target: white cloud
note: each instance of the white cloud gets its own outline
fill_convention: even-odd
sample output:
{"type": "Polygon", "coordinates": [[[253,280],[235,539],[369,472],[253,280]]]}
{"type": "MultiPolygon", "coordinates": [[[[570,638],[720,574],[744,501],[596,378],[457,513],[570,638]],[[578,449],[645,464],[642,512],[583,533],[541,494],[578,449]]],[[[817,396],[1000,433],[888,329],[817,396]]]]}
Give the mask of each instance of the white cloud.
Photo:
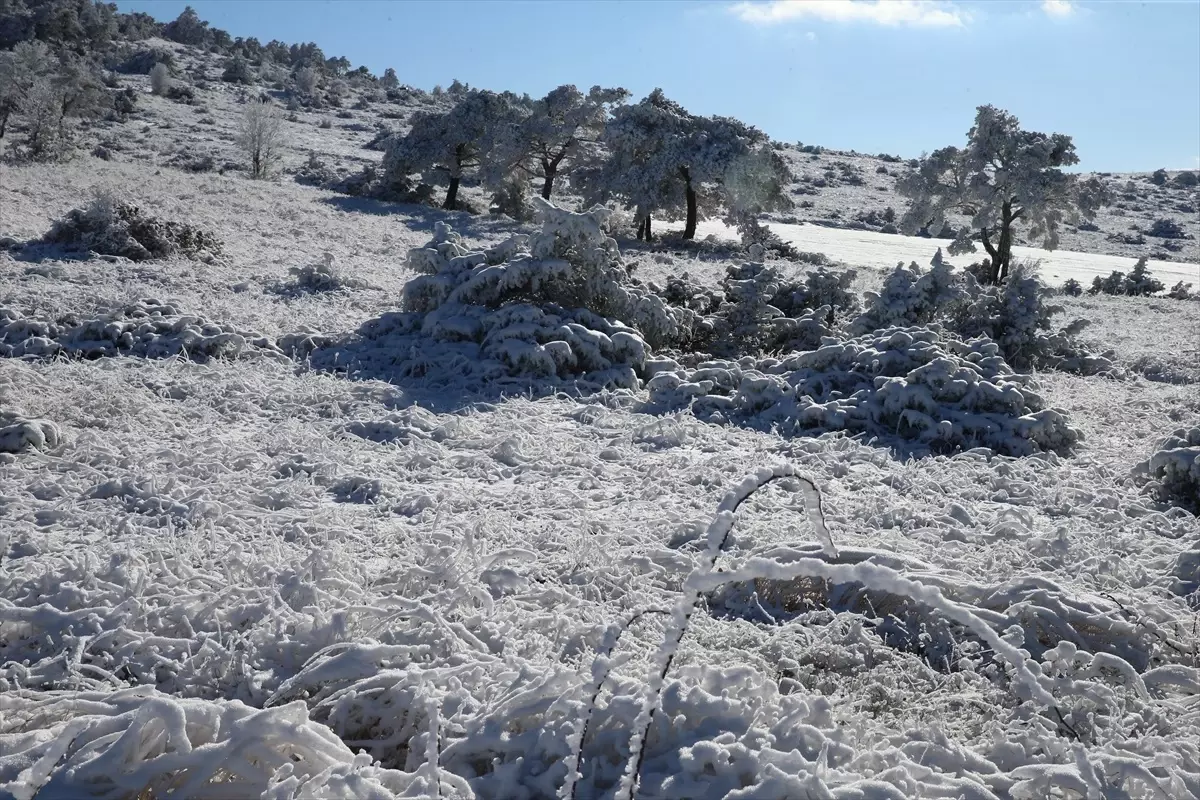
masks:
{"type": "Polygon", "coordinates": [[[816,33],[812,31],[808,31],[805,35],[809,41],[816,41],[817,37],[816,33]]]}
{"type": "MultiPolygon", "coordinates": [[[[739,2],[731,7],[731,11],[743,21],[759,24],[771,24],[800,19],[813,19],[826,22],[863,22],[887,26],[939,27],[963,27],[969,20],[969,14],[951,2],[940,0],[771,0],[767,2],[739,2]]],[[[1068,0],[1046,0],[1069,4],[1068,0]]]]}
{"type": "Polygon", "coordinates": [[[1076,7],[1071,0],[1042,0],[1041,9],[1046,15],[1057,18],[1064,18],[1070,16],[1076,11],[1076,7]]]}

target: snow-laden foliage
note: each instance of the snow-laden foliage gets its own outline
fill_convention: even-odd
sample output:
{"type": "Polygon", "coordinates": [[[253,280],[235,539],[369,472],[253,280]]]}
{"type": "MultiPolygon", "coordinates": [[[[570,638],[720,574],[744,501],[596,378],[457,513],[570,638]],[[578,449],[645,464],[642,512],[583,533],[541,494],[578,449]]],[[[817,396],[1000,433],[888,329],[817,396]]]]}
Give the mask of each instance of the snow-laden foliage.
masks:
{"type": "Polygon", "coordinates": [[[1090,294],[1107,294],[1133,296],[1149,296],[1165,290],[1165,285],[1151,274],[1147,266],[1148,260],[1145,256],[1140,257],[1129,274],[1114,270],[1107,278],[1095,277],[1089,290],[1090,294]]]}
{"type": "Polygon", "coordinates": [[[670,219],[686,218],[683,239],[694,238],[698,220],[704,215],[702,208],[720,208],[740,219],[770,210],[791,208],[790,198],[783,192],[791,177],[782,159],[769,147],[768,137],[759,130],[728,117],[702,117],[694,115],[656,89],[639,103],[617,107],[602,136],[609,154],[603,163],[580,173],[589,197],[600,203],[616,197],[632,210],[641,225],[655,213],[670,219]]]}
{"type": "Polygon", "coordinates": [[[1135,471],[1153,482],[1153,486],[1163,498],[1200,513],[1200,427],[1187,429],[1179,429],[1160,443],[1157,449],[1148,460],[1139,464],[1135,471]]]}
{"type": "Polygon", "coordinates": [[[593,86],[586,95],[573,85],[562,85],[548,92],[546,96],[533,102],[520,122],[503,129],[499,144],[485,169],[494,174],[489,182],[494,184],[514,172],[541,180],[541,196],[549,201],[557,177],[569,177],[574,170],[599,156],[599,142],[612,107],[624,102],[630,94],[625,90],[593,86]]]}
{"type": "Polygon", "coordinates": [[[184,314],[172,305],[148,298],[89,318],[70,315],[56,319],[27,317],[12,309],[0,308],[0,356],[46,358],[61,356],[91,358],[131,355],[149,358],[167,358],[179,356],[199,361],[215,358],[257,354],[280,358],[284,355],[268,337],[210,321],[200,316],[184,314]]]}
{"type": "Polygon", "coordinates": [[[880,292],[866,292],[866,311],[852,322],[849,329],[852,334],[859,335],[886,327],[897,326],[923,325],[953,313],[956,305],[965,301],[968,295],[964,276],[953,273],[953,267],[944,261],[939,248],[931,261],[931,270],[925,271],[913,261],[907,268],[902,262],[886,275],[880,292]]]}
{"type": "Polygon", "coordinates": [[[28,449],[37,450],[53,449],[61,442],[62,435],[58,426],[50,420],[25,418],[17,414],[0,410],[0,453],[18,453],[28,449]]]}
{"type": "Polygon", "coordinates": [[[1189,282],[1179,281],[1168,291],[1166,296],[1172,299],[1183,300],[1187,300],[1192,298],[1191,288],[1193,284],[1189,282]]]}
{"type": "Polygon", "coordinates": [[[1091,218],[1107,198],[1103,185],[1095,177],[1084,181],[1061,169],[1079,163],[1071,136],[1024,131],[1015,116],[989,105],[979,107],[965,147],[943,147],[923,159],[915,170],[897,181],[897,190],[911,201],[900,227],[911,234],[925,228],[936,232],[945,224],[948,213],[964,213],[971,221],[950,247],[950,254],[975,252],[973,237],[977,236],[990,256],[988,283],[996,283],[1008,276],[1017,223],[1027,226],[1027,237],[1050,251],[1058,246],[1060,225],[1091,218]]]}
{"type": "Polygon", "coordinates": [[[348,275],[336,265],[334,255],[327,251],[322,253],[322,261],[318,264],[309,264],[289,268],[289,273],[292,277],[291,281],[276,286],[276,291],[286,294],[293,294],[299,292],[326,292],[367,287],[367,283],[361,279],[348,275]]]}
{"type": "Polygon", "coordinates": [[[699,418],[718,423],[734,423],[795,436],[844,431],[916,451],[951,452],[981,447],[1006,455],[1027,455],[1042,450],[1069,451],[1083,435],[1069,424],[1064,411],[1047,407],[1030,375],[1015,373],[1002,357],[999,344],[983,339],[965,342],[945,335],[935,327],[889,328],[849,340],[825,339],[820,348],[781,359],[708,361],[691,370],[663,364],[648,384],[651,409],[688,407],[699,418]]]}
{"type": "Polygon", "coordinates": [[[697,314],[687,309],[670,306],[658,296],[632,282],[614,241],[602,230],[609,211],[601,206],[582,213],[565,211],[535,197],[542,230],[532,235],[518,234],[486,251],[471,252],[448,224],[437,222],[434,238],[427,246],[409,251],[408,266],[420,274],[404,287],[403,310],[369,321],[353,336],[325,347],[312,355],[314,364],[360,372],[390,372],[422,376],[432,367],[486,379],[523,375],[535,379],[579,380],[584,384],[636,387],[650,348],[687,339],[697,314]]]}
{"type": "Polygon", "coordinates": [[[396,193],[409,186],[409,176],[420,173],[425,183],[434,183],[443,178],[447,181],[447,193],[443,206],[454,210],[458,205],[457,195],[461,180],[492,158],[497,146],[509,136],[513,127],[519,123],[523,115],[518,98],[510,93],[499,94],[481,90],[469,90],[449,110],[442,112],[420,112],[414,115],[408,133],[393,138],[386,149],[382,164],[382,184],[385,191],[396,193]]]}
{"type": "Polygon", "coordinates": [[[1113,370],[1108,356],[1088,353],[1076,338],[1089,322],[1077,320],[1056,331],[1051,320],[1064,309],[1050,301],[1053,292],[1038,279],[1036,263],[1019,261],[1014,264],[1007,280],[1001,285],[981,285],[969,270],[957,271],[943,259],[938,249],[927,272],[914,262],[905,267],[901,262],[886,276],[880,292],[866,292],[867,308],[849,327],[851,334],[860,335],[891,326],[907,326],[937,323],[964,340],[985,336],[999,344],[1004,358],[1016,369],[1025,370],[1041,366],[1091,374],[1113,370]]]}
{"type": "Polygon", "coordinates": [[[200,260],[209,260],[222,254],[222,242],[213,235],[195,226],[154,217],[141,207],[103,192],[95,196],[86,209],[73,209],[62,219],[55,222],[42,241],[100,254],[118,256],[138,261],[181,255],[200,260]]]}

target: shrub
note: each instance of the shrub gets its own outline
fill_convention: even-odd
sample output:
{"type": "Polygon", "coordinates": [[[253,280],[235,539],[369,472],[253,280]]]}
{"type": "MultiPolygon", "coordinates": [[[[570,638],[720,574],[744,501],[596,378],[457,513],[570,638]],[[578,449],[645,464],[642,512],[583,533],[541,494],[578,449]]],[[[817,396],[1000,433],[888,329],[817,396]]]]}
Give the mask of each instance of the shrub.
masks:
{"type": "Polygon", "coordinates": [[[1168,180],[1168,176],[1165,169],[1158,169],[1151,174],[1150,181],[1151,183],[1157,186],[1162,186],[1166,184],[1168,180]]]}
{"type": "Polygon", "coordinates": [[[1191,296],[1191,290],[1192,284],[1180,281],[1172,287],[1167,294],[1168,298],[1180,300],[1188,300],[1191,296]]]}
{"type": "Polygon", "coordinates": [[[337,291],[353,288],[362,288],[367,285],[364,281],[348,276],[336,267],[334,256],[328,252],[323,252],[322,263],[289,268],[289,273],[292,277],[292,281],[277,287],[276,291],[287,294],[292,294],[300,292],[319,293],[337,291]]]}
{"type": "Polygon", "coordinates": [[[168,69],[174,66],[174,52],[164,48],[150,48],[136,51],[117,66],[117,71],[127,74],[140,74],[149,75],[158,64],[165,65],[168,69]]]}
{"type": "Polygon", "coordinates": [[[1164,501],[1176,504],[1200,514],[1200,428],[1178,429],[1160,443],[1155,453],[1147,460],[1136,467],[1134,471],[1151,482],[1151,486],[1164,501]]]}
{"type": "Polygon", "coordinates": [[[1082,436],[1068,424],[1064,412],[1044,406],[1032,377],[1015,373],[1002,357],[998,343],[982,340],[964,342],[929,328],[887,328],[848,340],[828,340],[818,349],[778,359],[707,362],[695,370],[662,368],[648,383],[651,409],[689,407],[697,417],[712,422],[731,422],[787,435],[810,436],[829,431],[844,431],[927,452],[954,452],[982,446],[1001,454],[1019,456],[1043,450],[1068,451],[1082,436]]]}
{"type": "Polygon", "coordinates": [[[153,94],[161,96],[165,95],[170,85],[169,67],[162,63],[158,63],[151,69],[150,76],[150,81],[153,94]]]}
{"type": "Polygon", "coordinates": [[[1161,291],[1165,288],[1163,283],[1152,276],[1147,267],[1147,257],[1142,257],[1136,263],[1130,273],[1126,276],[1123,289],[1125,294],[1131,296],[1148,296],[1161,291]]]}
{"type": "Polygon", "coordinates": [[[1175,220],[1161,218],[1156,220],[1146,232],[1148,235],[1166,239],[1182,239],[1187,237],[1182,227],[1175,220]]]}
{"type": "Polygon", "coordinates": [[[522,222],[530,221],[533,217],[534,210],[530,200],[527,182],[518,178],[513,178],[503,182],[501,186],[493,193],[491,200],[490,213],[508,216],[513,219],[522,222]]]}
{"type": "Polygon", "coordinates": [[[254,83],[254,76],[249,62],[239,53],[226,61],[224,67],[222,74],[222,80],[226,82],[244,84],[248,85],[254,83]]]}
{"type": "Polygon", "coordinates": [[[602,232],[609,211],[601,206],[579,214],[565,211],[533,196],[543,230],[532,236],[518,234],[484,252],[470,252],[449,225],[438,222],[432,242],[409,252],[408,267],[419,274],[403,288],[403,311],[388,313],[363,325],[357,334],[312,352],[313,364],[342,370],[350,360],[356,373],[423,375],[433,369],[444,378],[499,381],[499,387],[516,378],[522,387],[551,388],[563,381],[582,387],[635,387],[646,366],[648,343],[670,344],[687,338],[695,313],[672,307],[631,280],[614,241],[602,232]]]}
{"type": "Polygon", "coordinates": [[[1191,188],[1197,186],[1200,180],[1197,176],[1196,172],[1190,171],[1183,171],[1176,175],[1172,182],[1173,185],[1178,188],[1191,188]]]}
{"type": "Polygon", "coordinates": [[[1064,282],[1062,289],[1063,293],[1069,296],[1076,297],[1083,295],[1083,288],[1079,281],[1073,278],[1071,278],[1064,282]]]}
{"type": "Polygon", "coordinates": [[[110,193],[98,193],[86,209],[71,210],[64,219],[57,221],[43,238],[44,242],[84,249],[99,254],[119,256],[137,261],[181,255],[191,258],[207,258],[221,254],[222,243],[212,234],[190,225],[155,218],[133,204],[118,199],[110,193]]]}
{"type": "Polygon", "coordinates": [[[168,99],[186,104],[192,104],[195,100],[195,90],[190,86],[182,84],[176,84],[172,83],[166,91],[166,96],[168,99]]]}

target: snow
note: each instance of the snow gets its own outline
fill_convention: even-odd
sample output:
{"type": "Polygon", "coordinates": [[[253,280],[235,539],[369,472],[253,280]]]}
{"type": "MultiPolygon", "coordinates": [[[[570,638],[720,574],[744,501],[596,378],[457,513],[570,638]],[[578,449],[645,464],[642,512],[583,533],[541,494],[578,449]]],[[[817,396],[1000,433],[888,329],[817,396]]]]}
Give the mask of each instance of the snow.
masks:
{"type": "MultiPolygon", "coordinates": [[[[942,240],[831,227],[813,224],[793,224],[773,222],[767,226],[785,241],[802,251],[815,251],[857,267],[869,267],[881,270],[890,269],[899,261],[927,263],[935,250],[946,243],[942,240]]],[[[1050,285],[1059,285],[1072,278],[1087,286],[1096,277],[1107,277],[1114,271],[1129,272],[1136,259],[1092,253],[1082,253],[1063,250],[1048,251],[1038,248],[1014,246],[1014,258],[1027,258],[1041,261],[1040,276],[1050,285]]],[[[1149,260],[1146,265],[1154,276],[1169,286],[1179,281],[1192,282],[1200,287],[1200,264],[1169,261],[1149,260]]],[[[737,230],[717,220],[706,220],[699,223],[697,235],[700,239],[711,234],[728,239],[738,239],[737,230]]],[[[960,256],[957,260],[967,264],[971,258],[960,256]]],[[[975,260],[981,259],[985,255],[980,251],[975,260]]]]}
{"type": "MultiPolygon", "coordinates": [[[[1133,297],[1059,298],[1098,350],[1111,348],[1121,377],[1011,372],[978,344],[956,348],[925,328],[848,342],[802,356],[682,364],[654,348],[638,354],[615,322],[595,347],[637,366],[639,383],[583,396],[532,393],[528,373],[439,382],[396,363],[480,367],[472,342],[443,342],[404,327],[403,290],[414,277],[500,268],[477,285],[484,299],[503,274],[525,288],[558,253],[527,253],[537,232],[501,221],[344,199],[310,187],[154,170],[132,162],[3,168],[4,220],[13,236],[38,237],[89,188],[137,187],[146,209],[217,232],[226,244],[222,262],[30,261],[0,253],[4,346],[22,351],[0,358],[0,796],[66,798],[182,795],[199,798],[613,798],[639,736],[638,798],[1200,797],[1200,667],[1196,647],[1200,525],[1161,479],[1192,474],[1190,430],[1198,427],[1200,303],[1133,297]],[[748,399],[817,374],[812,360],[863,358],[836,373],[855,387],[834,401],[857,408],[873,441],[823,427],[788,431],[789,412],[717,418],[708,413],[739,391],[748,399]],[[976,391],[979,408],[945,397],[937,406],[964,414],[978,440],[921,454],[897,446],[896,425],[923,391],[953,393],[956,369],[976,391]],[[685,401],[656,409],[646,383],[674,380],[685,401]],[[463,253],[423,247],[438,222],[450,224],[463,253]],[[1021,419],[1053,410],[1037,431],[1021,419]],[[679,607],[693,609],[676,644],[679,607]],[[887,358],[904,370],[876,376],[887,358]]],[[[801,250],[821,250],[863,269],[928,262],[938,242],[803,225],[801,250]]],[[[719,281],[725,262],[657,249],[661,270],[719,281]]],[[[1090,257],[1099,275],[1131,269],[1134,259],[1090,257]]],[[[496,329],[539,333],[514,316],[496,329]]],[[[1179,264],[1149,265],[1166,284],[1179,264]]],[[[586,220],[562,218],[565,239],[586,220]]],[[[595,314],[576,325],[603,333],[595,314]]]]}

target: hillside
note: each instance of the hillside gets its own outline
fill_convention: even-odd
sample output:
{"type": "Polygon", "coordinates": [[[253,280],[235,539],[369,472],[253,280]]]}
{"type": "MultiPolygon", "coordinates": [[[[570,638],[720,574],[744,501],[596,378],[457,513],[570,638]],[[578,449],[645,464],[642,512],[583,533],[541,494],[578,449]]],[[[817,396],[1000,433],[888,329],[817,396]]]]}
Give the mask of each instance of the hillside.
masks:
{"type": "Polygon", "coordinates": [[[332,63],[311,92],[295,88],[299,71],[248,59],[249,83],[224,80],[237,44],[223,31],[195,35],[133,18],[101,52],[107,94],[135,98],[123,112],[73,120],[71,158],[24,159],[30,121],[12,118],[0,172],[0,798],[673,798],[894,800],[917,798],[1200,798],[1200,301],[1173,283],[1200,282],[1197,189],[1175,175],[1101,175],[1116,200],[1085,229],[1065,225],[1057,253],[1018,250],[1013,274],[993,286],[945,241],[893,234],[906,160],[775,142],[796,208],[766,215],[779,239],[746,240],[714,214],[688,242],[678,221],[656,222],[656,242],[634,241],[634,215],[619,204],[585,210],[569,179],[526,221],[487,211],[492,192],[470,174],[462,187],[468,211],[407,202],[379,190],[383,152],[421,111],[449,110],[468,87],[428,93],[332,63]],[[238,132],[265,94],[284,117],[281,159],[267,179],[252,179],[238,132]],[[1158,219],[1174,220],[1184,239],[1145,235],[1158,219]],[[150,70],[170,61],[170,86],[155,93],[150,70]],[[1114,269],[1108,292],[1082,292],[1114,269]]]}

